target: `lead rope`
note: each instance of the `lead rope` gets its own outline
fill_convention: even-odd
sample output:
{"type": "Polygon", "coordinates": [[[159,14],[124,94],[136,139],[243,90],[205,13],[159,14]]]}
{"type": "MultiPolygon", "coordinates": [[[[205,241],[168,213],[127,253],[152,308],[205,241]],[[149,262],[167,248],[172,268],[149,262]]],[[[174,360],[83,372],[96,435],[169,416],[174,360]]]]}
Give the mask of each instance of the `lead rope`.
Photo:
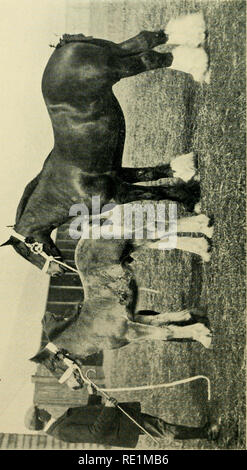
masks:
{"type": "Polygon", "coordinates": [[[151,390],[161,388],[166,388],[191,382],[196,380],[203,379],[207,381],[208,402],[209,401],[211,400],[211,385],[210,380],[207,376],[201,375],[197,375],[188,378],[179,380],[172,382],[153,385],[138,386],[134,387],[118,388],[111,388],[103,389],[109,392],[120,392],[146,390],[151,390]]]}

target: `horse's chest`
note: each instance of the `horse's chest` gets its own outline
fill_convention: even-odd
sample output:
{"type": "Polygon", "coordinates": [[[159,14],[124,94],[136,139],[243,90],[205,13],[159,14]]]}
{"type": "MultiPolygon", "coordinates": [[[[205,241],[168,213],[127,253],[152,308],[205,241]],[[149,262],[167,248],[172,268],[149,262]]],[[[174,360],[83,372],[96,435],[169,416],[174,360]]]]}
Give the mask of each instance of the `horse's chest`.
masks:
{"type": "Polygon", "coordinates": [[[123,306],[127,308],[132,304],[134,295],[133,288],[133,283],[134,279],[133,274],[131,270],[123,270],[121,265],[113,265],[107,269],[102,269],[97,272],[97,283],[99,294],[103,295],[107,295],[110,300],[116,305],[123,306]]]}

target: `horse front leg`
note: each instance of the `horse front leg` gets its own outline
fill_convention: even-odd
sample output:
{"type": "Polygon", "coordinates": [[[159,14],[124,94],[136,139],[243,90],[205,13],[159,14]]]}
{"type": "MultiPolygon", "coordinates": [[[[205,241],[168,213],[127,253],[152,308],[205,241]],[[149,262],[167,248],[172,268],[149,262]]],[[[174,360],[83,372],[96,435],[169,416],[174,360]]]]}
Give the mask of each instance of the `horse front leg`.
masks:
{"type": "MultiPolygon", "coordinates": [[[[161,340],[165,341],[186,339],[199,342],[206,348],[209,348],[211,344],[211,332],[204,324],[200,323],[196,323],[191,325],[185,326],[168,325],[164,326],[155,326],[134,322],[128,320],[127,326],[125,334],[125,339],[129,342],[148,339],[155,340],[161,340]]],[[[141,320],[142,315],[140,315],[139,320],[141,320]]]]}
{"type": "Polygon", "coordinates": [[[188,232],[197,233],[201,233],[205,235],[209,238],[211,239],[213,235],[213,226],[209,226],[210,222],[210,219],[204,214],[194,215],[196,216],[187,217],[183,217],[177,220],[177,232],[184,233],[188,232]]]}
{"type": "MultiPolygon", "coordinates": [[[[177,237],[176,242],[176,246],[173,248],[198,255],[202,258],[204,262],[209,262],[211,257],[210,246],[207,240],[203,237],[196,238],[194,237],[189,237],[183,236],[185,237],[177,237]]],[[[148,248],[162,250],[166,250],[166,242],[160,239],[153,241],[146,241],[141,245],[145,248],[148,248]]]]}
{"type": "Polygon", "coordinates": [[[114,199],[117,204],[124,204],[135,201],[142,200],[170,200],[178,202],[183,203],[188,211],[193,211],[195,204],[199,201],[200,197],[200,187],[197,182],[176,184],[172,185],[168,184],[164,184],[159,186],[148,186],[136,185],[128,183],[123,182],[118,185],[114,199]]]}
{"type": "Polygon", "coordinates": [[[144,182],[157,180],[162,178],[173,177],[173,173],[170,164],[165,164],[154,167],[146,167],[134,168],[122,167],[120,171],[119,177],[124,181],[129,183],[144,182]]]}
{"type": "Polygon", "coordinates": [[[194,153],[190,151],[190,153],[178,156],[171,160],[171,162],[167,164],[159,165],[155,167],[147,167],[135,168],[123,167],[120,169],[119,176],[123,181],[130,183],[142,182],[151,181],[157,180],[163,178],[171,178],[169,177],[179,178],[186,182],[190,181],[194,177],[197,170],[195,164],[194,153]]]}

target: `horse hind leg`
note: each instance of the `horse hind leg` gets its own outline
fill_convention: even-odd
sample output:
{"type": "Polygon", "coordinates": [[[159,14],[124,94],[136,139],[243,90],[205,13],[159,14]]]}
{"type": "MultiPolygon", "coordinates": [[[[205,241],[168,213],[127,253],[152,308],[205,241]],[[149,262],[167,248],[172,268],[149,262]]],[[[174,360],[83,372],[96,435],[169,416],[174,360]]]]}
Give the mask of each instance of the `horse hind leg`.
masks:
{"type": "Polygon", "coordinates": [[[137,35],[123,42],[118,44],[118,45],[124,52],[136,54],[137,53],[143,52],[158,46],[164,44],[168,41],[168,36],[163,30],[157,31],[152,32],[144,30],[137,35]]]}
{"type": "Polygon", "coordinates": [[[149,50],[151,51],[141,53],[137,55],[128,56],[124,57],[113,57],[112,60],[111,65],[115,70],[118,75],[119,79],[134,76],[146,71],[152,70],[160,68],[170,67],[173,61],[173,57],[170,52],[166,53],[159,53],[155,51],[149,50]]]}
{"type": "Polygon", "coordinates": [[[206,348],[210,348],[212,339],[212,335],[209,329],[203,324],[198,322],[187,326],[180,326],[170,325],[167,327],[165,327],[165,329],[169,328],[170,334],[171,335],[172,333],[173,337],[168,339],[187,339],[199,342],[206,348]]]}
{"type": "Polygon", "coordinates": [[[166,43],[171,44],[188,45],[186,46],[196,47],[204,43],[206,26],[203,16],[201,12],[191,14],[183,15],[176,18],[171,18],[165,27],[165,31],[163,30],[151,32],[146,30],[142,31],[137,35],[117,45],[124,50],[131,52],[141,52],[166,43]]]}
{"type": "Polygon", "coordinates": [[[111,65],[115,70],[116,75],[119,79],[134,76],[146,71],[162,68],[168,68],[186,73],[192,75],[195,81],[209,83],[210,79],[210,75],[208,61],[208,56],[206,52],[202,47],[196,48],[184,46],[178,46],[170,52],[165,53],[161,53],[151,50],[135,55],[122,57],[120,56],[112,57],[111,61],[111,65]]]}
{"type": "Polygon", "coordinates": [[[128,183],[144,182],[157,180],[162,178],[173,177],[173,172],[171,168],[170,164],[162,164],[164,165],[159,165],[155,167],[146,167],[134,168],[122,167],[119,175],[122,180],[128,183]]]}

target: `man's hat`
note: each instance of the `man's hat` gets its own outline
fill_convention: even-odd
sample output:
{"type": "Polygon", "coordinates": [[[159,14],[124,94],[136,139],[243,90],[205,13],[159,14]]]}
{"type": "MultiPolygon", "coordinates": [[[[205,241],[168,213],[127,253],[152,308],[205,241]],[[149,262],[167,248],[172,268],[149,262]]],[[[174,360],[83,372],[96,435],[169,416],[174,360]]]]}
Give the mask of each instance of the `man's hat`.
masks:
{"type": "Polygon", "coordinates": [[[27,411],[24,419],[24,423],[26,428],[30,430],[42,430],[44,426],[44,424],[39,418],[39,410],[37,406],[31,406],[27,411]]]}

